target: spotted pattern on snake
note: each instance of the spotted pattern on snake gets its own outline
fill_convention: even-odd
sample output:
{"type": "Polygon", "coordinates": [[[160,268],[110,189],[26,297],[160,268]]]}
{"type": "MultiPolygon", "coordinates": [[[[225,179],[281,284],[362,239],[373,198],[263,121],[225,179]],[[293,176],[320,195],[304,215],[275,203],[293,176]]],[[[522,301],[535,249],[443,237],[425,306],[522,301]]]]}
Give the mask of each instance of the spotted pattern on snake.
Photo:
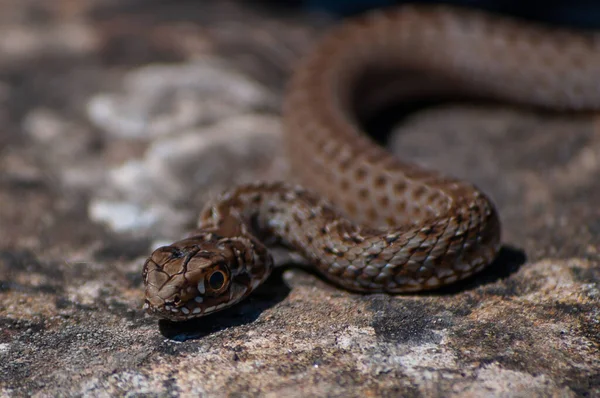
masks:
{"type": "Polygon", "coordinates": [[[143,271],[146,311],[159,317],[177,321],[202,316],[230,306],[245,298],[268,277],[274,265],[267,248],[279,244],[304,256],[326,279],[345,289],[358,292],[385,292],[391,294],[435,289],[471,276],[492,262],[500,247],[501,237],[499,216],[491,199],[472,184],[397,159],[373,142],[361,129],[357,114],[360,101],[378,103],[389,98],[408,100],[427,91],[464,94],[561,110],[591,110],[600,106],[600,34],[547,27],[477,12],[441,6],[404,6],[397,9],[372,13],[334,28],[299,65],[292,78],[284,103],[283,120],[289,161],[299,185],[284,183],[257,183],[236,187],[218,197],[201,212],[198,232],[187,238],[156,250],[146,262],[143,271]],[[362,90],[371,86],[370,94],[362,90]]]}

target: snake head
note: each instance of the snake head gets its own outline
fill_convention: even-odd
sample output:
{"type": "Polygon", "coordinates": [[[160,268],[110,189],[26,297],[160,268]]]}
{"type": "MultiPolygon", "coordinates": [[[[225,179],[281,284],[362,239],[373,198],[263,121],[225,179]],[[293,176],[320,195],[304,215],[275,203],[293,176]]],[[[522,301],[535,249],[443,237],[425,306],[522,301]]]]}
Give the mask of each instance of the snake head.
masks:
{"type": "Polygon", "coordinates": [[[145,309],[151,314],[174,321],[180,321],[203,316],[230,306],[238,302],[250,294],[252,290],[268,276],[272,264],[268,255],[265,262],[251,250],[254,248],[251,240],[239,238],[224,238],[213,233],[204,233],[156,249],[144,264],[143,277],[145,288],[145,309]]]}

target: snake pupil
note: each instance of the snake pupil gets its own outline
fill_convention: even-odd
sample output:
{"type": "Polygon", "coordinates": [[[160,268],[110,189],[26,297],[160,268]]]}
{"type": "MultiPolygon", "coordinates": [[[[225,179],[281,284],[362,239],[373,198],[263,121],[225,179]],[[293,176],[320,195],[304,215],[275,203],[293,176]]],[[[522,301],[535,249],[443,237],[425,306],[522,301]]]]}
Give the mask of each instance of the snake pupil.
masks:
{"type": "Polygon", "coordinates": [[[225,277],[223,273],[224,272],[217,271],[213,273],[212,273],[208,281],[210,286],[213,290],[217,290],[223,287],[223,286],[225,282],[225,277]]]}

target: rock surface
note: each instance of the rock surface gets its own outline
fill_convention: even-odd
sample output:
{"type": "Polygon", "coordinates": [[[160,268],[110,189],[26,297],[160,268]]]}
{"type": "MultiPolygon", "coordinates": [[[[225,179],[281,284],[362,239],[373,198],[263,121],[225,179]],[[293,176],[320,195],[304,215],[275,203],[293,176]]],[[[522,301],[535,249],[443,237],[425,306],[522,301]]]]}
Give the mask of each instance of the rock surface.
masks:
{"type": "Polygon", "coordinates": [[[286,178],[278,115],[282,89],[293,63],[328,21],[239,2],[52,1],[7,0],[0,15],[0,205],[0,396],[112,396],[145,394],[151,396],[545,396],[600,396],[600,184],[600,130],[587,119],[484,106],[440,106],[409,116],[389,145],[397,154],[476,182],[496,200],[504,226],[504,247],[496,263],[475,278],[432,294],[399,296],[357,295],[336,289],[314,275],[293,267],[280,268],[250,299],[229,310],[183,324],[160,322],[142,312],[141,265],[153,248],[180,237],[193,227],[198,210],[208,197],[237,182],[286,178]]]}

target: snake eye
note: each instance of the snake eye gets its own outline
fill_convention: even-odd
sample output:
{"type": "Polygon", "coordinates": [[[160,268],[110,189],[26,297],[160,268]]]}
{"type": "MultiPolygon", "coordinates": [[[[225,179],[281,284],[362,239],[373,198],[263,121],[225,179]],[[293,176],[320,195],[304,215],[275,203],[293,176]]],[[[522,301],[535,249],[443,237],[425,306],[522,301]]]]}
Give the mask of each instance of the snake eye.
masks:
{"type": "Polygon", "coordinates": [[[226,275],[221,271],[215,271],[209,276],[208,281],[209,286],[211,289],[216,291],[222,289],[225,284],[226,280],[226,275]]]}

